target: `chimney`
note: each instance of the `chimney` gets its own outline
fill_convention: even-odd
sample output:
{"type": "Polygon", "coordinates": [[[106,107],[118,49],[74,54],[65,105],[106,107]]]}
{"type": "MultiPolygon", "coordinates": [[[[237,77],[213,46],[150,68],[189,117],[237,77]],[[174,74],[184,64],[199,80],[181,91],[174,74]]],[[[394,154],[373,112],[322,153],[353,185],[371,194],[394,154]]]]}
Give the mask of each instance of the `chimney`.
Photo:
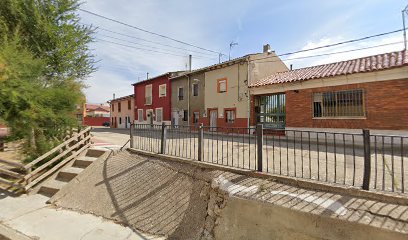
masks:
{"type": "Polygon", "coordinates": [[[263,47],[263,53],[270,53],[271,52],[270,45],[269,44],[265,44],[263,47]]]}

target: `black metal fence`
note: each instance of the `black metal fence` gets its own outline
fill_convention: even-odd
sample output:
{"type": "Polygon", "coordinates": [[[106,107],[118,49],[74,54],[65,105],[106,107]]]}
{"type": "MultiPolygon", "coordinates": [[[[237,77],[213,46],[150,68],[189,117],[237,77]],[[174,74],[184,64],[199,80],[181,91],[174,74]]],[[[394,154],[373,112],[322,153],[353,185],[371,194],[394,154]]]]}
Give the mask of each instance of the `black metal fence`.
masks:
{"type": "Polygon", "coordinates": [[[351,133],[263,129],[262,124],[254,128],[237,128],[194,126],[181,126],[134,124],[131,129],[131,147],[146,151],[239,168],[260,171],[274,174],[307,179],[350,186],[361,187],[366,190],[373,189],[404,193],[408,182],[408,174],[405,170],[405,162],[408,158],[408,136],[376,135],[370,134],[369,130],[364,130],[360,133],[351,133]]]}

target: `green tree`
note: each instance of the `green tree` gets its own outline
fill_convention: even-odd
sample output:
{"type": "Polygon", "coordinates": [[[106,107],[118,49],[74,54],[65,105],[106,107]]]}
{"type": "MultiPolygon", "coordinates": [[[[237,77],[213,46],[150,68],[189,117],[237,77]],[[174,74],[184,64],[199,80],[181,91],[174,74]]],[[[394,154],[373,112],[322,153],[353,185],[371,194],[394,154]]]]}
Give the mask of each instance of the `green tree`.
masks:
{"type": "Polygon", "coordinates": [[[92,41],[92,30],[79,24],[79,17],[75,12],[79,6],[78,1],[74,0],[1,0],[0,9],[0,120],[8,125],[12,130],[12,139],[25,139],[25,152],[31,159],[42,154],[60,142],[65,135],[68,128],[76,125],[75,112],[83,97],[82,91],[84,78],[94,71],[93,64],[93,57],[88,48],[88,44],[92,41]]]}
{"type": "Polygon", "coordinates": [[[22,43],[25,46],[37,57],[44,59],[46,63],[45,75],[48,79],[44,83],[48,85],[57,85],[68,79],[78,81],[82,80],[95,70],[93,66],[94,60],[88,45],[92,40],[93,29],[79,23],[80,19],[76,12],[80,5],[78,0],[2,0],[0,7],[0,25],[4,29],[0,31],[7,34],[5,35],[11,36],[18,32],[22,43]]]}

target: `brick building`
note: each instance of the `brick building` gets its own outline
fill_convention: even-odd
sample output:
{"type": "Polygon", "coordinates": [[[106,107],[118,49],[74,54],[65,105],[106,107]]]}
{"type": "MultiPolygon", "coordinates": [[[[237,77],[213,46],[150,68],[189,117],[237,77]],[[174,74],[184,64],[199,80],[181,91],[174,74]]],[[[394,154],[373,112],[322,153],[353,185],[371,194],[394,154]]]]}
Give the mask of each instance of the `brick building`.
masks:
{"type": "Polygon", "coordinates": [[[135,102],[135,123],[148,124],[160,124],[164,122],[167,124],[171,124],[171,89],[170,78],[178,75],[183,72],[169,72],[164,74],[133,84],[134,88],[135,102]]]}
{"type": "Polygon", "coordinates": [[[303,129],[307,128],[332,129],[359,129],[363,128],[385,130],[408,130],[408,54],[405,50],[344,61],[282,72],[274,74],[255,82],[250,85],[252,112],[252,124],[262,123],[267,127],[285,129],[303,129]]]}

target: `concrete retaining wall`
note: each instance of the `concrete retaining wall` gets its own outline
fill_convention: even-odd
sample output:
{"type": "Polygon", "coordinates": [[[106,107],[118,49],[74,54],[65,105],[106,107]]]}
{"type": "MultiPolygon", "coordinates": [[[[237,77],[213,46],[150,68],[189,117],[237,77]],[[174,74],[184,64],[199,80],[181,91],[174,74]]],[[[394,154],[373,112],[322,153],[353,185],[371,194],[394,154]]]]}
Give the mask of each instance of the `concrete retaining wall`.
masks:
{"type": "Polygon", "coordinates": [[[372,240],[379,239],[384,240],[391,239],[396,240],[401,239],[407,239],[407,235],[349,221],[331,218],[327,216],[318,215],[299,211],[275,205],[262,203],[262,202],[243,199],[235,197],[230,197],[227,204],[221,213],[214,230],[215,234],[215,239],[232,240],[266,239],[283,240],[289,239],[306,240],[315,240],[326,239],[335,240],[354,239],[359,240],[368,239],[372,240]]]}

